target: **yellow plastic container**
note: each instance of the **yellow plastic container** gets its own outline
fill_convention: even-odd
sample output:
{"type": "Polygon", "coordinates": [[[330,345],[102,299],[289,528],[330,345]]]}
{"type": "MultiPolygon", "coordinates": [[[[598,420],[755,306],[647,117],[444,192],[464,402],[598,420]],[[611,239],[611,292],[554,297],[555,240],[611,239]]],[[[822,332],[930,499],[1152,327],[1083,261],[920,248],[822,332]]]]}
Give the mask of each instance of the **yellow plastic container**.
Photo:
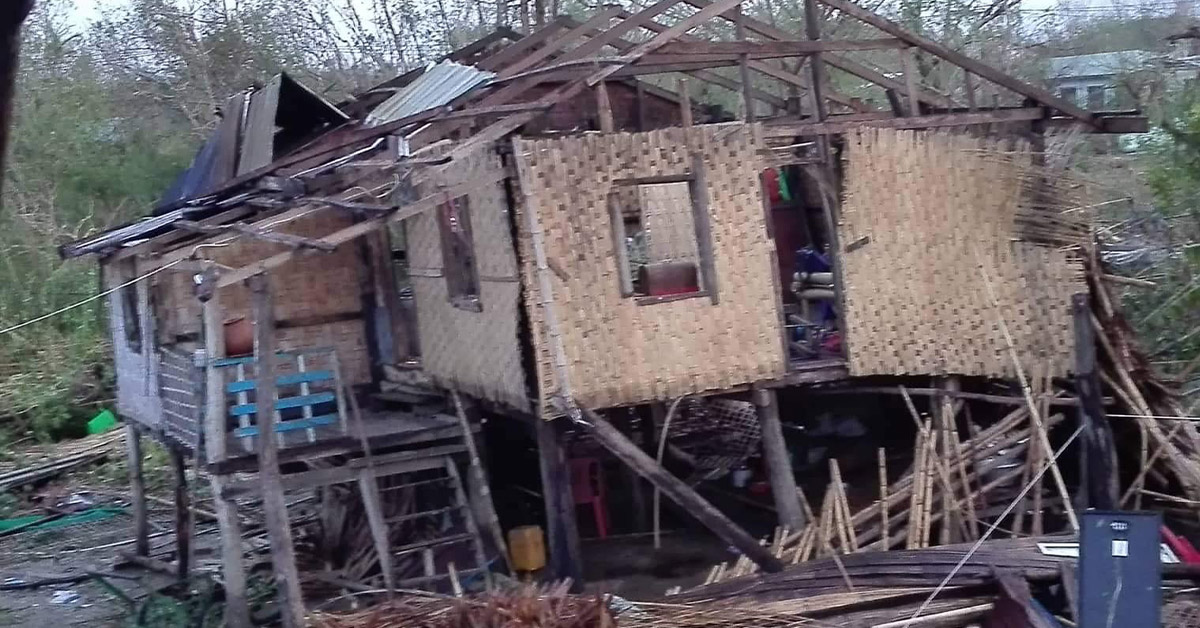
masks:
{"type": "Polygon", "coordinates": [[[531,572],[539,570],[545,567],[547,558],[542,527],[533,525],[514,528],[508,531],[507,535],[513,570],[523,572],[531,572]]]}

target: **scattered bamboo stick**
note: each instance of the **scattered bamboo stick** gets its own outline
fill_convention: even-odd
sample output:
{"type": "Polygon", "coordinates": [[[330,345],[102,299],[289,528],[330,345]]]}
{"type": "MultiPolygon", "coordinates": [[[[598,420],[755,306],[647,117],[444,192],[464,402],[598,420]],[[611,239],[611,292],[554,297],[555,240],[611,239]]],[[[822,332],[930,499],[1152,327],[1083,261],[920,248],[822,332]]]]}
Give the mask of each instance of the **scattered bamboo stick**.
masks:
{"type": "MultiPolygon", "coordinates": [[[[889,521],[887,479],[886,449],[881,447],[877,449],[878,461],[879,483],[879,493],[880,523],[883,536],[886,537],[889,533],[890,528],[889,521]]],[[[888,550],[886,542],[881,549],[883,552],[888,550]]]]}

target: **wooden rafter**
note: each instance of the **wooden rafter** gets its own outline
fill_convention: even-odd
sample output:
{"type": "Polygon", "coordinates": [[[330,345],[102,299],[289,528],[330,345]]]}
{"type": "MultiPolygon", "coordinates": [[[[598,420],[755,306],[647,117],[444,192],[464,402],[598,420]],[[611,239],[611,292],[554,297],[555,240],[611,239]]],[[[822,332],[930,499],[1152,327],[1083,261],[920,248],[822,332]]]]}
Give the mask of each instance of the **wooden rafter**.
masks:
{"type": "MultiPolygon", "coordinates": [[[[893,80],[862,64],[835,54],[823,54],[823,60],[830,66],[849,73],[886,88],[895,89],[903,95],[907,94],[905,86],[900,82],[893,80]]],[[[747,30],[770,40],[795,40],[794,34],[762,21],[746,17],[745,24],[747,30]]],[[[938,106],[953,106],[953,102],[945,96],[923,86],[919,86],[921,100],[938,106]]],[[[712,0],[681,0],[685,3],[697,8],[708,6],[712,0]]]]}
{"type": "Polygon", "coordinates": [[[553,20],[543,27],[531,33],[500,50],[476,62],[476,67],[484,70],[495,71],[520,58],[530,50],[534,49],[538,45],[552,37],[565,27],[563,16],[553,20]]]}
{"type": "Polygon", "coordinates": [[[549,41],[542,47],[515,61],[498,73],[498,78],[508,78],[533,67],[557,53],[562,51],[575,41],[597,30],[603,32],[611,20],[622,12],[619,6],[609,6],[595,13],[585,21],[549,41]]]}
{"type": "MultiPolygon", "coordinates": [[[[748,68],[756,72],[806,90],[808,89],[807,83],[798,75],[764,61],[750,60],[747,64],[748,68]]],[[[740,83],[711,72],[694,72],[688,72],[701,80],[719,85],[736,92],[740,91],[740,83]],[[724,79],[725,84],[713,79],[714,76],[724,79]]],[[[859,112],[869,111],[860,101],[840,93],[831,91],[824,95],[830,100],[859,112]]],[[[641,27],[656,33],[662,33],[667,27],[650,20],[641,27]]],[[[697,37],[686,36],[678,38],[680,42],[707,42],[697,37]]],[[[748,17],[744,17],[747,30],[754,31],[754,20],[748,17]]],[[[778,101],[777,108],[786,107],[786,101],[773,95],[773,99],[778,101]]],[[[763,98],[761,90],[754,90],[756,97],[765,102],[771,102],[770,99],[763,98]]],[[[784,39],[795,40],[790,33],[784,39]]],[[[690,0],[682,0],[690,3],[690,0]]]]}
{"type": "MultiPolygon", "coordinates": [[[[918,35],[887,19],[848,0],[818,0],[823,4],[877,28],[912,45],[1005,88],[1049,106],[1082,121],[1091,122],[1093,118],[1092,114],[1056,96],[1047,90],[1025,82],[984,63],[950,49],[936,42],[918,35]]],[[[696,0],[684,0],[690,2],[696,0]]]]}
{"type": "Polygon", "coordinates": [[[186,230],[210,235],[224,233],[232,231],[256,239],[275,244],[280,244],[297,248],[309,248],[326,251],[333,251],[337,246],[318,240],[280,232],[262,230],[243,223],[233,223],[222,225],[204,225],[190,220],[177,220],[172,225],[186,230]]]}

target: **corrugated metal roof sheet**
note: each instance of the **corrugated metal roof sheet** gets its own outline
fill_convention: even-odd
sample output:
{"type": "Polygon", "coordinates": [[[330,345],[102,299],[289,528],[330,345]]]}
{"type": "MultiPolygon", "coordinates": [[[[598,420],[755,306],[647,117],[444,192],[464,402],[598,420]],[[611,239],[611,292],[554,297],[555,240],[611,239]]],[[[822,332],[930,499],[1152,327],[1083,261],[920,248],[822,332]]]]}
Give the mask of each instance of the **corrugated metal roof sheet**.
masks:
{"type": "Polygon", "coordinates": [[[471,90],[490,81],[496,74],[446,60],[431,67],[422,75],[375,108],[365,119],[365,126],[375,126],[396,120],[447,104],[471,90]]]}
{"type": "Polygon", "coordinates": [[[1050,58],[1050,78],[1055,79],[1077,78],[1091,76],[1107,76],[1144,69],[1153,59],[1153,53],[1140,50],[1128,50],[1122,51],[1050,58]]]}

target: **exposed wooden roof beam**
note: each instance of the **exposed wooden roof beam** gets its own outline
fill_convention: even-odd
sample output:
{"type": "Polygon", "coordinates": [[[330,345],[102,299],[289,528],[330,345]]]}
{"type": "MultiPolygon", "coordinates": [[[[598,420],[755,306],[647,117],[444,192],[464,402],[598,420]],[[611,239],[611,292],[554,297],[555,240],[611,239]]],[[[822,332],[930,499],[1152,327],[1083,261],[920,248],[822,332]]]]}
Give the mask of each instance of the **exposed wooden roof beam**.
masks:
{"type": "MultiPolygon", "coordinates": [[[[887,88],[895,89],[903,95],[908,95],[903,83],[893,80],[862,64],[835,54],[825,54],[821,57],[826,64],[887,88]]],[[[762,21],[746,17],[745,22],[747,30],[772,40],[791,40],[795,38],[794,34],[762,21]]],[[[918,86],[920,99],[930,104],[946,107],[955,105],[949,98],[923,86],[918,86]]],[[[712,0],[681,0],[685,3],[697,8],[708,6],[712,0]]]]}
{"type": "MultiPolygon", "coordinates": [[[[729,78],[717,73],[705,70],[691,70],[684,72],[698,80],[737,92],[741,92],[741,83],[734,79],[729,78]]],[[[622,37],[610,38],[604,37],[607,32],[597,32],[596,36],[605,38],[605,45],[610,46],[622,53],[632,49],[636,44],[622,37]]],[[[753,88],[752,94],[756,99],[781,109],[786,105],[786,101],[780,97],[765,91],[753,88]]],[[[666,27],[647,19],[639,22],[638,27],[657,32],[665,31],[666,27]]],[[[577,56],[582,47],[570,51],[561,59],[572,59],[587,58],[577,56]]],[[[680,37],[689,41],[695,39],[680,37]]]]}
{"type": "Polygon", "coordinates": [[[568,31],[546,43],[546,45],[515,61],[498,73],[498,78],[508,78],[533,67],[569,46],[570,44],[596,30],[604,31],[612,19],[622,12],[620,6],[609,6],[595,13],[584,22],[572,27],[568,31]]]}
{"type": "Polygon", "coordinates": [[[660,0],[660,1],[634,14],[623,11],[617,15],[623,20],[600,33],[594,35],[590,39],[571,51],[574,58],[586,58],[602,51],[605,46],[610,45],[636,29],[642,27],[667,10],[679,4],[682,0],[660,0]]]}
{"type": "Polygon", "coordinates": [[[565,15],[556,18],[543,27],[535,31],[497,52],[476,62],[475,66],[480,69],[491,71],[495,71],[519,58],[528,51],[550,38],[556,33],[564,28],[565,15]]]}
{"type": "MultiPolygon", "coordinates": [[[[936,42],[918,35],[887,19],[848,0],[818,0],[823,4],[868,24],[994,83],[1086,122],[1092,122],[1092,114],[1056,96],[1047,90],[1025,82],[984,63],[950,49],[936,42]]],[[[691,3],[697,0],[684,0],[691,3]]]]}
{"type": "Polygon", "coordinates": [[[858,40],[817,40],[723,41],[677,41],[664,45],[653,54],[666,55],[730,55],[747,54],[754,58],[769,58],[802,56],[817,52],[856,50],[902,49],[908,45],[897,38],[879,38],[858,40]]]}
{"type": "MultiPolygon", "coordinates": [[[[748,64],[749,69],[806,90],[808,86],[800,76],[766,62],[752,59],[748,64]]],[[[829,90],[824,94],[825,98],[859,112],[864,112],[870,110],[862,102],[840,93],[829,90]]],[[[668,28],[658,23],[651,21],[641,26],[652,32],[661,32],[668,28]]],[[[679,42],[696,43],[714,43],[692,36],[679,37],[679,42]]],[[[743,16],[747,30],[755,30],[754,25],[755,19],[743,16]]],[[[784,108],[786,104],[785,99],[774,97],[781,104],[775,105],[779,108],[784,108]]],[[[795,41],[789,33],[784,40],[795,41]]],[[[738,92],[741,86],[731,89],[738,92]]],[[[690,0],[680,0],[690,4],[690,0]]],[[[762,90],[755,90],[756,95],[762,90]]],[[[698,78],[705,79],[693,73],[698,78]]]]}
{"type": "Polygon", "coordinates": [[[980,124],[1022,122],[1042,119],[1045,115],[1045,110],[1041,107],[1026,108],[917,116],[871,120],[839,120],[833,119],[823,122],[809,122],[770,124],[764,128],[764,136],[769,137],[786,137],[839,134],[861,127],[879,127],[899,129],[911,129],[976,125],[980,124]]]}
{"type": "Polygon", "coordinates": [[[311,248],[328,252],[336,249],[336,245],[318,240],[281,232],[260,230],[244,223],[236,223],[221,225],[204,225],[200,223],[188,220],[179,220],[172,223],[173,226],[193,232],[212,235],[232,231],[256,239],[271,243],[280,244],[297,248],[311,248]]]}

